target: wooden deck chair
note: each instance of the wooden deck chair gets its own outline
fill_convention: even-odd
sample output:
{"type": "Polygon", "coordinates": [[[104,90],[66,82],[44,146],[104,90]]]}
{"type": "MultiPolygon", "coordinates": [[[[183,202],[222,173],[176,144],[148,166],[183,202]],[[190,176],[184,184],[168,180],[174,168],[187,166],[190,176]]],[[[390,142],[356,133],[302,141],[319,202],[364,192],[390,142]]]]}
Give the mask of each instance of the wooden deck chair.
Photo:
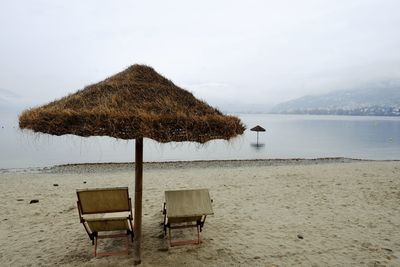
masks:
{"type": "Polygon", "coordinates": [[[133,233],[131,199],[130,199],[127,187],[121,187],[119,188],[85,189],[77,190],[77,195],[78,199],[77,204],[80,221],[82,223],[94,246],[94,256],[105,256],[125,254],[129,254],[129,235],[132,242],[134,234],[133,233]],[[97,243],[98,239],[123,237],[127,237],[125,250],[122,251],[106,252],[97,253],[97,243]],[[99,235],[100,232],[113,232],[118,230],[119,234],[99,235]]]}
{"type": "Polygon", "coordinates": [[[165,191],[165,202],[163,206],[164,221],[163,225],[164,229],[164,234],[167,235],[167,228],[169,231],[169,243],[171,247],[174,246],[189,244],[200,244],[200,233],[204,225],[207,215],[212,215],[213,213],[210,196],[208,189],[196,189],[192,190],[185,190],[165,191]],[[193,227],[197,229],[197,239],[191,240],[172,241],[171,230],[172,229],[191,228],[193,227]]]}

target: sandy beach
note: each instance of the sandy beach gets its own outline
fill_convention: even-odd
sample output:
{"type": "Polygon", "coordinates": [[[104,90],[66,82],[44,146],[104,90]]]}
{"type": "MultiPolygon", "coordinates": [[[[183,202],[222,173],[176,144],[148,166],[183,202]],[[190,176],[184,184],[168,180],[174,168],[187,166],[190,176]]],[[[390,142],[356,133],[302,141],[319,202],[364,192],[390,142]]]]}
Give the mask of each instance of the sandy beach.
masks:
{"type": "MultiPolygon", "coordinates": [[[[142,266],[370,266],[400,266],[400,161],[363,161],[344,159],[320,159],[312,160],[215,161],[211,162],[146,163],[144,168],[142,266]],[[214,215],[207,218],[200,245],[169,248],[161,226],[162,218],[161,209],[166,189],[209,188],[213,202],[214,215]]],[[[85,164],[26,170],[0,170],[0,193],[2,197],[0,204],[0,266],[129,266],[133,264],[133,247],[131,243],[129,256],[94,258],[92,244],[79,221],[76,205],[76,189],[83,188],[128,186],[132,199],[134,192],[134,173],[132,164],[85,164]],[[39,203],[29,204],[32,199],[38,199],[39,203]]],[[[107,240],[102,244],[104,249],[112,249],[120,245],[118,241],[107,240]]]]}

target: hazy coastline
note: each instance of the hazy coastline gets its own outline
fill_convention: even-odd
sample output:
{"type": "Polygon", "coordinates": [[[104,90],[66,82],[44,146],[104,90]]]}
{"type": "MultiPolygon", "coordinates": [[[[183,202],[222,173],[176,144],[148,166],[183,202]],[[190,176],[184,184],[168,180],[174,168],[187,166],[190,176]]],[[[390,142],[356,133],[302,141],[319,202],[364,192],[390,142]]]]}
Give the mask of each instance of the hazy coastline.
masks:
{"type": "MultiPolygon", "coordinates": [[[[246,166],[274,166],[297,165],[309,165],[318,164],[341,163],[368,162],[400,162],[400,160],[375,160],[351,158],[339,157],[324,157],[320,158],[294,158],[282,159],[278,158],[274,159],[249,159],[227,160],[216,160],[166,161],[152,161],[144,162],[144,169],[152,170],[153,169],[164,169],[185,168],[227,167],[235,166],[237,167],[246,166]]],[[[13,168],[0,168],[0,173],[37,172],[48,172],[53,173],[81,171],[95,171],[104,172],[102,171],[131,170],[134,168],[135,162],[103,162],[99,163],[88,162],[84,163],[77,163],[63,164],[51,166],[41,167],[13,168]]]]}
{"type": "MultiPolygon", "coordinates": [[[[255,146],[256,138],[256,133],[248,130],[240,137],[227,141],[217,140],[201,145],[189,142],[181,143],[170,143],[162,144],[150,139],[145,139],[144,146],[144,161],[149,162],[216,160],[237,160],[311,158],[339,157],[361,159],[384,160],[400,160],[400,144],[399,140],[400,124],[400,117],[315,116],[311,115],[277,115],[255,114],[241,114],[240,117],[248,129],[256,125],[262,125],[267,131],[259,134],[260,147],[255,146]]],[[[0,130],[0,143],[3,153],[0,153],[0,169],[42,167],[73,163],[130,162],[134,160],[134,141],[119,140],[114,138],[97,136],[86,138],[71,135],[57,136],[52,136],[44,134],[34,134],[30,131],[22,131],[16,128],[8,127],[0,130]]]]}

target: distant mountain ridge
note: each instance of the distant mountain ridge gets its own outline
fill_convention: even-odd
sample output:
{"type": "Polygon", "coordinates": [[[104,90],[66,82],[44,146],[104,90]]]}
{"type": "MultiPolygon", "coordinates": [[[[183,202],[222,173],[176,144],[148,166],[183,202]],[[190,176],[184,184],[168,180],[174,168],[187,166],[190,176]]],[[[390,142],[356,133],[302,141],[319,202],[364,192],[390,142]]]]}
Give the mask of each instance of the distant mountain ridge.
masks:
{"type": "Polygon", "coordinates": [[[393,87],[379,87],[363,89],[352,90],[336,91],[321,95],[306,96],[279,104],[275,106],[271,109],[271,113],[288,114],[310,114],[333,115],[355,115],[390,116],[400,116],[400,86],[393,87]]]}
{"type": "Polygon", "coordinates": [[[11,91],[6,89],[0,88],[0,112],[3,113],[15,113],[20,111],[27,105],[25,104],[26,100],[24,98],[17,94],[11,91]]]}

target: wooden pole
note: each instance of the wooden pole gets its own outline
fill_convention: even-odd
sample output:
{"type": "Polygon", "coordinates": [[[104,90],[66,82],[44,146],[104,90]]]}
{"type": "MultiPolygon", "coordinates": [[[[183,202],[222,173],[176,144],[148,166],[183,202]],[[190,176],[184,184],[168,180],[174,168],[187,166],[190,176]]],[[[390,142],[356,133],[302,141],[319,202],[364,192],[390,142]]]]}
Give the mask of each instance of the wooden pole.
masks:
{"type": "Polygon", "coordinates": [[[257,145],[258,147],[259,134],[258,130],[257,133],[257,145]]]}
{"type": "Polygon", "coordinates": [[[134,233],[135,239],[134,248],[135,256],[134,265],[137,265],[141,263],[141,237],[142,215],[142,199],[143,177],[143,138],[137,138],[135,144],[135,189],[134,226],[134,233]]]}

